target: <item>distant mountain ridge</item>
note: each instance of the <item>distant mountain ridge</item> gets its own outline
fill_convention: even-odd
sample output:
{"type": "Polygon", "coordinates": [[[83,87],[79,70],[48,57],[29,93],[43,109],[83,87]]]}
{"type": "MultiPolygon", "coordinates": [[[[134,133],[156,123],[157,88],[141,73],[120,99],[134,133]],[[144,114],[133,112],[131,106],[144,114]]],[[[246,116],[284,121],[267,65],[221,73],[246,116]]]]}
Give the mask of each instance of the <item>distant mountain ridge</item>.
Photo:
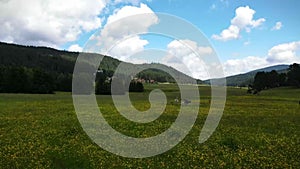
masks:
{"type": "Polygon", "coordinates": [[[287,70],[288,69],[290,65],[287,65],[283,64],[281,65],[277,65],[264,68],[258,69],[250,72],[255,72],[255,73],[263,71],[266,72],[272,72],[270,71],[274,70],[279,72],[283,70],[287,70]]]}
{"type": "MultiPolygon", "coordinates": [[[[285,65],[284,64],[280,65],[277,65],[263,68],[251,71],[246,73],[230,76],[226,77],[227,85],[228,86],[246,86],[250,84],[254,81],[254,78],[257,72],[270,72],[273,70],[277,71],[279,73],[285,73],[289,67],[289,65],[285,65]]],[[[207,80],[203,83],[210,84],[210,80],[207,80]]],[[[218,79],[213,79],[216,80],[218,79]]]]}

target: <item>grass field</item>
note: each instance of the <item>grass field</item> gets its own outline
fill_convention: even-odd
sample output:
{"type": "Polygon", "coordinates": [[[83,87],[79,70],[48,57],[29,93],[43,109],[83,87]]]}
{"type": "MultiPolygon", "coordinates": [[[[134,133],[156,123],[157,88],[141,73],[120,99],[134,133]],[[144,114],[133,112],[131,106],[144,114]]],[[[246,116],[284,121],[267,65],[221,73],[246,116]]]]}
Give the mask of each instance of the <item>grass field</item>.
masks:
{"type": "MultiPolygon", "coordinates": [[[[186,138],[174,148],[163,154],[153,157],[142,159],[133,159],[120,157],[103,150],[90,140],[81,127],[77,119],[70,93],[58,93],[50,95],[4,94],[0,94],[0,168],[134,168],[300,168],[300,107],[298,103],[300,99],[300,89],[281,88],[264,91],[259,95],[247,95],[245,89],[233,88],[228,88],[227,101],[223,117],[217,129],[207,142],[199,145],[198,137],[209,109],[209,102],[210,96],[209,87],[200,87],[200,109],[196,123],[186,138]]],[[[135,137],[147,137],[155,135],[164,131],[174,122],[178,113],[179,105],[173,103],[174,98],[180,94],[175,85],[151,85],[146,87],[147,92],[131,94],[134,107],[140,110],[145,110],[149,108],[148,93],[151,89],[160,88],[164,90],[168,98],[168,103],[166,111],[160,118],[150,124],[140,124],[132,123],[119,115],[112,103],[110,96],[97,96],[99,106],[105,117],[115,129],[127,135],[135,137]]]]}

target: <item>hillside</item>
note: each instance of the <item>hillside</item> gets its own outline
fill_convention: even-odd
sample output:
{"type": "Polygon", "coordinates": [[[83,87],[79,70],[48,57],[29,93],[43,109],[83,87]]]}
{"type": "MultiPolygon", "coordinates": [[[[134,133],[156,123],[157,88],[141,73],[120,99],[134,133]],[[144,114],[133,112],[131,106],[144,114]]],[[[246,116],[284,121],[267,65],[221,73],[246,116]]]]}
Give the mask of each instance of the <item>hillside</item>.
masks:
{"type": "MultiPolygon", "coordinates": [[[[251,71],[247,73],[235,75],[234,76],[230,76],[226,77],[227,85],[228,86],[246,86],[251,83],[252,83],[257,72],[272,72],[270,71],[275,70],[279,73],[283,73],[286,72],[289,67],[289,65],[275,65],[277,66],[272,66],[264,68],[251,71]]],[[[210,80],[206,80],[205,83],[208,84],[210,83],[210,80]]]]}
{"type": "MultiPolygon", "coordinates": [[[[72,75],[73,71],[76,60],[79,54],[78,52],[74,52],[62,51],[46,47],[22,46],[23,45],[9,44],[0,42],[0,66],[15,66],[29,68],[40,69],[46,72],[53,74],[56,76],[63,75],[61,76],[72,75]]],[[[146,64],[136,65],[129,63],[122,62],[128,65],[128,67],[134,68],[142,71],[142,67],[155,67],[160,68],[173,73],[175,77],[179,77],[180,81],[187,83],[194,79],[182,73],[171,67],[166,66],[161,64],[146,64]]],[[[162,71],[158,70],[149,69],[142,72],[148,79],[153,79],[159,82],[174,82],[174,80],[169,74],[162,71]]],[[[120,61],[109,56],[104,56],[99,68],[107,71],[114,72],[117,67],[121,62],[120,61]]],[[[96,54],[96,55],[102,56],[104,55],[96,54]]]]}
{"type": "MultiPolygon", "coordinates": [[[[31,68],[38,68],[44,70],[48,72],[65,73],[73,73],[74,66],[79,53],[77,52],[60,51],[52,48],[44,47],[25,46],[12,44],[2,43],[0,41],[0,65],[11,66],[21,66],[31,68]]],[[[116,68],[120,61],[111,57],[105,56],[102,63],[101,68],[107,70],[112,70],[116,68]]]]}

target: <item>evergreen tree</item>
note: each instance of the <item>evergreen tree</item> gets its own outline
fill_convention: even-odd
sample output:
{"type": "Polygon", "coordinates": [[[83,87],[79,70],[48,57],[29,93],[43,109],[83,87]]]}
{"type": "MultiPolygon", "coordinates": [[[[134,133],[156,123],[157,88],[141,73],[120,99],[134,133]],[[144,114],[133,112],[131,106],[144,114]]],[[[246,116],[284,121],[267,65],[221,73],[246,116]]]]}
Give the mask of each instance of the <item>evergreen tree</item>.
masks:
{"type": "Polygon", "coordinates": [[[300,65],[295,63],[291,65],[290,64],[289,70],[288,74],[287,72],[288,84],[292,86],[300,87],[300,65]]]}

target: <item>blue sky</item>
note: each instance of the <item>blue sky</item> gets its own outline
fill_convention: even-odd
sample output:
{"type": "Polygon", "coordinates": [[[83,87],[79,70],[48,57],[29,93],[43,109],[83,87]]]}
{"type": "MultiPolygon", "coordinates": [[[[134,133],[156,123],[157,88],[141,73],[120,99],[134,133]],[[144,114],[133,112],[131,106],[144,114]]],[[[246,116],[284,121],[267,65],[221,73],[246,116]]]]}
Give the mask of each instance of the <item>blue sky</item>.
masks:
{"type": "MultiPolygon", "coordinates": [[[[81,51],[87,41],[94,33],[106,28],[107,21],[111,18],[119,18],[121,14],[130,15],[144,11],[156,13],[160,12],[177,16],[184,19],[197,27],[207,38],[215,51],[216,51],[224,69],[225,75],[231,75],[245,72],[262,67],[279,64],[289,64],[300,61],[299,55],[300,43],[300,21],[299,16],[300,1],[296,0],[238,0],[152,0],[88,0],[84,1],[76,0],[67,0],[63,1],[55,0],[29,0],[25,3],[20,0],[8,0],[0,2],[0,22],[2,26],[0,29],[0,41],[29,45],[48,46],[66,50],[81,51]]],[[[131,50],[143,50],[151,48],[155,48],[168,51],[169,50],[179,52],[174,39],[150,35],[134,37],[130,42],[123,46],[122,50],[126,51],[131,50]],[[128,44],[133,44],[133,46],[128,46],[128,44]]],[[[195,73],[189,74],[195,77],[206,79],[205,74],[197,73],[198,69],[193,69],[194,65],[185,64],[195,73]]],[[[121,52],[116,52],[114,57],[121,59],[124,58],[121,52]]],[[[158,56],[152,58],[156,62],[162,62],[158,56]]],[[[144,60],[126,60],[139,63],[144,60]]],[[[150,62],[151,58],[147,57],[144,61],[150,62]]],[[[180,66],[173,65],[180,70],[180,66]]],[[[148,24],[156,24],[152,22],[148,24]]]]}

